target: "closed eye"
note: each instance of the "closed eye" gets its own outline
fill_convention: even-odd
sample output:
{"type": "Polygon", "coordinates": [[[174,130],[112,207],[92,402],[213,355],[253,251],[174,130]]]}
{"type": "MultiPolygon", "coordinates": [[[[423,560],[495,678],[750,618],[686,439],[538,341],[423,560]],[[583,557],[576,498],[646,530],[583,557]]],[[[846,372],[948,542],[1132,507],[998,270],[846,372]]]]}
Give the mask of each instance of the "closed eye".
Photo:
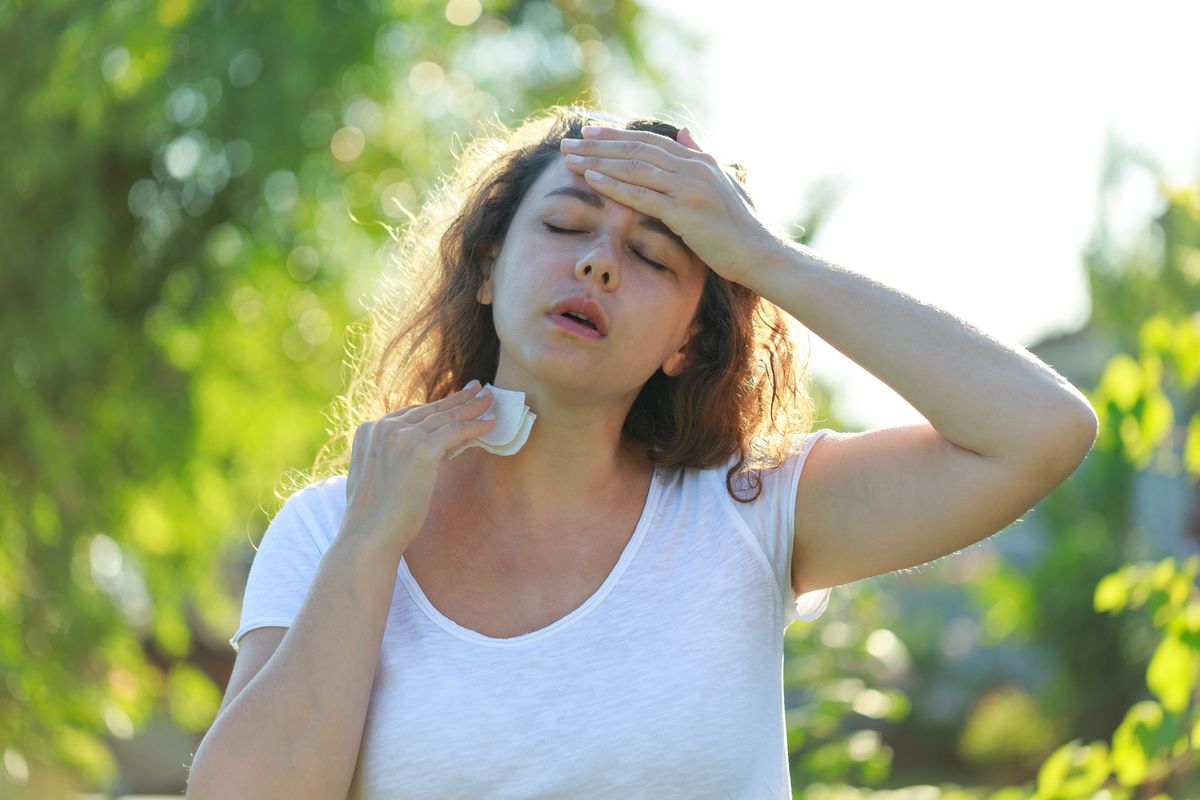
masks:
{"type": "MultiPolygon", "coordinates": [[[[560,228],[549,223],[543,222],[544,227],[551,232],[561,234],[581,234],[586,232],[560,228]]],[[[646,257],[637,251],[632,251],[642,260],[659,270],[669,271],[668,267],[662,264],[652,260],[646,257]]]]}

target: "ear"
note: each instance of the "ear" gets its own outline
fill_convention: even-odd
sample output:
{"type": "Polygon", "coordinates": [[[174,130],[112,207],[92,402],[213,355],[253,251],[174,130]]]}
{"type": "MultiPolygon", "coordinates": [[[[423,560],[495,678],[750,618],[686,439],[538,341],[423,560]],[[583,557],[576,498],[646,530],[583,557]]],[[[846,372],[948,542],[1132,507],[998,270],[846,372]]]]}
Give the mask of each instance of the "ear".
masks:
{"type": "Polygon", "coordinates": [[[683,345],[664,362],[662,369],[664,373],[670,377],[675,377],[684,372],[691,363],[691,356],[689,352],[691,348],[691,344],[696,334],[703,330],[703,325],[698,322],[693,322],[688,331],[688,336],[683,345]]]}
{"type": "Polygon", "coordinates": [[[489,305],[493,303],[494,297],[494,291],[492,279],[492,269],[494,265],[497,249],[494,245],[488,252],[481,263],[484,278],[477,292],[477,301],[484,305],[489,305]]]}

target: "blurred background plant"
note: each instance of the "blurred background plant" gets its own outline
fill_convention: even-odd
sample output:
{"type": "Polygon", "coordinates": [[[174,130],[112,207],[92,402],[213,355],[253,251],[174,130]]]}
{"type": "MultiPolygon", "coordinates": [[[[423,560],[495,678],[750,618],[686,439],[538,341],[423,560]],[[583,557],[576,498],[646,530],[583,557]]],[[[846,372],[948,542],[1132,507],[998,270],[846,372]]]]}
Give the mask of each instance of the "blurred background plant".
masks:
{"type": "MultiPolygon", "coordinates": [[[[786,678],[793,715],[808,722],[816,709],[837,709],[819,728],[791,731],[793,784],[804,798],[984,798],[988,800],[1200,797],[1200,718],[1196,706],[1200,656],[1200,490],[1200,229],[1200,185],[1173,187],[1158,177],[1163,209],[1128,252],[1108,238],[1103,218],[1086,259],[1094,313],[1085,329],[1029,347],[1087,393],[1102,423],[1094,451],[1071,478],[1003,533],[933,564],[836,589],[827,615],[811,623],[796,623],[787,633],[789,669],[786,678]],[[863,708],[822,702],[850,677],[863,676],[848,695],[863,698],[863,708]],[[880,691],[898,700],[877,702],[880,691]],[[886,670],[888,662],[911,667],[886,670]]],[[[1112,155],[1105,192],[1116,192],[1124,173],[1154,166],[1119,151],[1112,155]]]]}
{"type": "MultiPolygon", "coordinates": [[[[323,5],[127,0],[106,4],[64,2],[0,5],[1,72],[0,181],[0,365],[0,797],[57,799],[73,792],[180,793],[192,755],[216,710],[235,655],[228,644],[255,544],[282,499],[274,495],[286,470],[308,466],[324,437],[324,411],[342,388],[346,333],[364,315],[379,279],[385,223],[401,227],[449,165],[457,144],[493,116],[510,125],[547,104],[597,97],[651,114],[701,107],[670,68],[699,46],[682,28],[634,0],[340,2],[323,5]]],[[[785,686],[793,785],[798,797],[1102,797],[1200,796],[1195,772],[1196,546],[1200,536],[1200,435],[1196,386],[1200,363],[1200,184],[1173,186],[1159,179],[1163,208],[1131,251],[1108,238],[1103,217],[1085,259],[1093,312],[1082,329],[1028,346],[1091,397],[1103,424],[1094,452],[1075,475],[1006,532],[933,565],[837,588],[823,618],[788,629],[785,686]]],[[[1105,191],[1115,193],[1128,170],[1154,173],[1153,163],[1116,151],[1105,191]]],[[[801,218],[805,242],[819,249],[828,198],[801,218]]],[[[816,385],[823,425],[854,430],[832,414],[832,389],[816,385]]]]}

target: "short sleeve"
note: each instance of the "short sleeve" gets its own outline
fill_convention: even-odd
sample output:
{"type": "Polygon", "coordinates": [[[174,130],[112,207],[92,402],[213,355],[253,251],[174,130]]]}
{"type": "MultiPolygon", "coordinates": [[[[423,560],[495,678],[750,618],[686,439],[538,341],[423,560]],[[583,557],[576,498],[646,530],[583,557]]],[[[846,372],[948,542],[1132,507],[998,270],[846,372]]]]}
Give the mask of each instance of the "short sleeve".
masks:
{"type": "Polygon", "coordinates": [[[307,486],[292,494],[270,522],[257,549],[247,579],[241,611],[240,626],[229,641],[236,653],[239,639],[251,629],[269,626],[290,627],[302,604],[311,585],[323,554],[331,540],[321,522],[326,516],[318,506],[324,484],[307,486]]]}
{"type": "Polygon", "coordinates": [[[791,582],[791,565],[794,540],[796,501],[799,482],[804,464],[815,443],[833,430],[826,427],[807,434],[786,458],[779,469],[759,472],[762,483],[761,494],[751,503],[733,503],[755,537],[771,565],[783,602],[785,628],[796,620],[816,620],[827,608],[832,588],[816,590],[795,597],[791,582]]]}

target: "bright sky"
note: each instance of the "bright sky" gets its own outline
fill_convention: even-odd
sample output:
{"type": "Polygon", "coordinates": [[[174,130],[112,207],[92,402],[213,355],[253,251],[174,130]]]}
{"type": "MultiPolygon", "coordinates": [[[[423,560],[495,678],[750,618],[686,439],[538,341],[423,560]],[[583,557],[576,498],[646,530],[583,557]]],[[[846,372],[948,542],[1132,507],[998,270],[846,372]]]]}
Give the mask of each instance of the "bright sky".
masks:
{"type": "MultiPolygon", "coordinates": [[[[645,0],[648,4],[687,22],[709,37],[709,47],[688,62],[706,105],[680,110],[698,121],[698,140],[722,160],[746,164],[749,188],[765,218],[783,225],[810,207],[809,192],[825,180],[835,182],[841,195],[811,246],[835,262],[941,307],[1001,339],[1025,346],[1046,335],[1075,329],[1089,317],[1081,255],[1099,217],[1100,169],[1108,136],[1147,152],[1174,182],[1200,177],[1200,118],[1195,37],[1200,28],[1200,4],[1185,2],[1097,3],[832,3],[741,0],[735,5],[677,0],[645,0]]],[[[814,334],[811,370],[836,388],[837,411],[853,428],[905,424],[924,420],[903,398],[814,334]]],[[[1129,180],[1108,214],[1119,231],[1135,231],[1156,208],[1150,180],[1129,180]]],[[[613,110],[643,110],[616,91],[601,94],[613,110]]]]}

